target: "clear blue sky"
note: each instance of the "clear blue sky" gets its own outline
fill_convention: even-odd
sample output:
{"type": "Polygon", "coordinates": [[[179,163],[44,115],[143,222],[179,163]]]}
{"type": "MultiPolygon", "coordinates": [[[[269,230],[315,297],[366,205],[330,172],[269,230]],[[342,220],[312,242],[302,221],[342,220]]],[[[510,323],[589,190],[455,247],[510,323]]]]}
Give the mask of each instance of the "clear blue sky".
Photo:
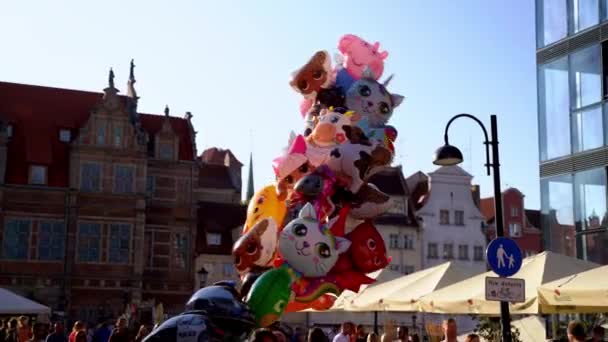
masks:
{"type": "MultiPolygon", "coordinates": [[[[390,121],[399,131],[397,159],[408,175],[416,171],[433,171],[432,154],[442,142],[444,125],[452,115],[462,112],[477,114],[489,127],[489,114],[499,114],[503,186],[516,186],[526,193],[526,207],[539,208],[535,58],[534,1],[304,1],[106,1],[93,3],[88,1],[9,1],[0,5],[0,30],[2,34],[0,60],[0,79],[6,81],[99,91],[105,88],[109,66],[115,69],[117,87],[125,94],[130,59],[135,58],[141,112],[162,113],[165,103],[170,106],[172,115],[182,115],[186,111],[193,112],[199,152],[211,146],[230,148],[245,165],[243,175],[247,174],[249,152],[253,152],[256,189],[273,180],[271,161],[286,144],[290,130],[300,131],[303,126],[298,108],[300,98],[288,85],[289,75],[320,48],[335,52],[338,39],[345,33],[353,33],[380,43],[390,54],[386,62],[385,75],[396,74],[389,90],[405,95],[406,99],[390,121]]],[[[485,174],[482,133],[474,123],[463,120],[452,127],[450,140],[463,150],[466,160],[463,166],[475,176],[484,196],[492,195],[492,179],[485,174]]]]}

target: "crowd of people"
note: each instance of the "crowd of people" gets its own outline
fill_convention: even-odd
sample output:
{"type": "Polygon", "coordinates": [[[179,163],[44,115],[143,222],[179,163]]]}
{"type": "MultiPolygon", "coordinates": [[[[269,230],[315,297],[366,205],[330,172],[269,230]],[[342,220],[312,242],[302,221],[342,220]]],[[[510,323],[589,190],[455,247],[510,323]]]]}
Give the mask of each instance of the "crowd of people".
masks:
{"type": "MultiPolygon", "coordinates": [[[[250,342],[285,342],[289,341],[302,342],[408,342],[419,342],[423,340],[421,336],[414,332],[410,335],[408,327],[402,326],[395,329],[391,323],[384,326],[384,333],[380,335],[374,332],[367,333],[363,325],[356,325],[351,322],[346,322],[341,325],[340,331],[335,334],[327,333],[320,327],[314,327],[310,329],[306,335],[303,331],[297,332],[293,335],[293,339],[288,338],[292,336],[278,325],[263,329],[258,329],[251,335],[250,342]]],[[[452,318],[444,321],[442,325],[444,337],[444,342],[457,342],[457,328],[456,323],[452,318]]],[[[479,336],[475,334],[468,334],[463,342],[480,342],[479,336]]]]}
{"type": "MultiPolygon", "coordinates": [[[[49,324],[37,322],[30,326],[28,317],[22,317],[0,320],[0,342],[142,342],[152,329],[142,324],[137,331],[128,328],[126,318],[119,318],[114,325],[110,320],[101,323],[93,328],[80,321],[74,323],[70,332],[66,333],[61,323],[53,323],[51,332],[49,324]]],[[[383,334],[368,333],[363,325],[356,325],[351,322],[344,322],[338,331],[327,331],[320,327],[314,327],[306,331],[300,328],[293,330],[288,326],[277,323],[267,328],[255,330],[249,338],[249,342],[420,342],[424,339],[415,332],[410,334],[408,327],[403,326],[396,328],[391,324],[385,325],[383,334]]],[[[589,337],[583,324],[578,321],[571,321],[567,329],[567,339],[552,341],[585,342],[599,342],[604,341],[604,330],[600,325],[593,328],[589,337]]],[[[459,342],[456,323],[452,318],[442,322],[443,342],[459,342]]],[[[468,334],[462,342],[480,342],[480,337],[475,334],[468,334]]]]}
{"type": "Polygon", "coordinates": [[[18,318],[12,318],[4,320],[0,320],[0,342],[141,342],[147,336],[151,329],[145,325],[141,325],[138,331],[136,332],[128,328],[127,320],[124,318],[119,318],[114,325],[110,320],[102,322],[95,327],[88,327],[87,324],[81,321],[77,321],[73,324],[72,330],[67,334],[62,323],[57,322],[51,325],[45,323],[37,322],[30,326],[28,317],[22,316],[18,318]]]}

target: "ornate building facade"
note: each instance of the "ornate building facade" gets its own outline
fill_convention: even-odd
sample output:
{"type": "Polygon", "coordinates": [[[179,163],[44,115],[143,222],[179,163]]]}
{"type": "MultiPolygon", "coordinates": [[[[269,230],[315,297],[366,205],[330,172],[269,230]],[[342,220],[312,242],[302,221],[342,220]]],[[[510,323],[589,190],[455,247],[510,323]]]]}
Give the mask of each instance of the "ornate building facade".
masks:
{"type": "Polygon", "coordinates": [[[107,87],[100,93],[0,82],[0,232],[0,285],[34,299],[68,316],[93,321],[104,316],[117,316],[128,302],[144,307],[153,301],[162,302],[168,312],[181,310],[185,301],[192,294],[194,279],[193,250],[197,226],[197,203],[193,190],[198,184],[199,175],[194,131],[189,112],[183,117],[173,117],[165,107],[164,115],[142,114],[137,111],[138,98],[134,86],[133,63],[125,97],[120,94],[114,83],[114,75],[111,70],[107,87]]]}

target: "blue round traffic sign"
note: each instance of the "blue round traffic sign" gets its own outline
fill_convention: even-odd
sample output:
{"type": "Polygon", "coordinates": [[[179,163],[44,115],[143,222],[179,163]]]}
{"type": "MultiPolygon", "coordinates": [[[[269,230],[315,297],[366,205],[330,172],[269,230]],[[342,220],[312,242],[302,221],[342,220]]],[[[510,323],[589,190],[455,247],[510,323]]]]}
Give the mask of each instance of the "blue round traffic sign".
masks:
{"type": "Polygon", "coordinates": [[[486,250],[486,254],[487,262],[495,273],[502,277],[508,277],[513,275],[518,272],[521,267],[522,261],[522,254],[516,242],[510,238],[498,237],[490,242],[486,250]]]}

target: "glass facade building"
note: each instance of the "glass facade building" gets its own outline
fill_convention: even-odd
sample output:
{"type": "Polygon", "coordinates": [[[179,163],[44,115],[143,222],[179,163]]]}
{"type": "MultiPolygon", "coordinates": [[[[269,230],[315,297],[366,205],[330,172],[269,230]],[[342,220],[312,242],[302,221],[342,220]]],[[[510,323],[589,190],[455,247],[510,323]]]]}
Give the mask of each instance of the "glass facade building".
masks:
{"type": "Polygon", "coordinates": [[[539,136],[539,159],[541,182],[541,226],[544,235],[545,249],[608,265],[608,177],[608,0],[536,0],[538,110],[539,136]]]}

